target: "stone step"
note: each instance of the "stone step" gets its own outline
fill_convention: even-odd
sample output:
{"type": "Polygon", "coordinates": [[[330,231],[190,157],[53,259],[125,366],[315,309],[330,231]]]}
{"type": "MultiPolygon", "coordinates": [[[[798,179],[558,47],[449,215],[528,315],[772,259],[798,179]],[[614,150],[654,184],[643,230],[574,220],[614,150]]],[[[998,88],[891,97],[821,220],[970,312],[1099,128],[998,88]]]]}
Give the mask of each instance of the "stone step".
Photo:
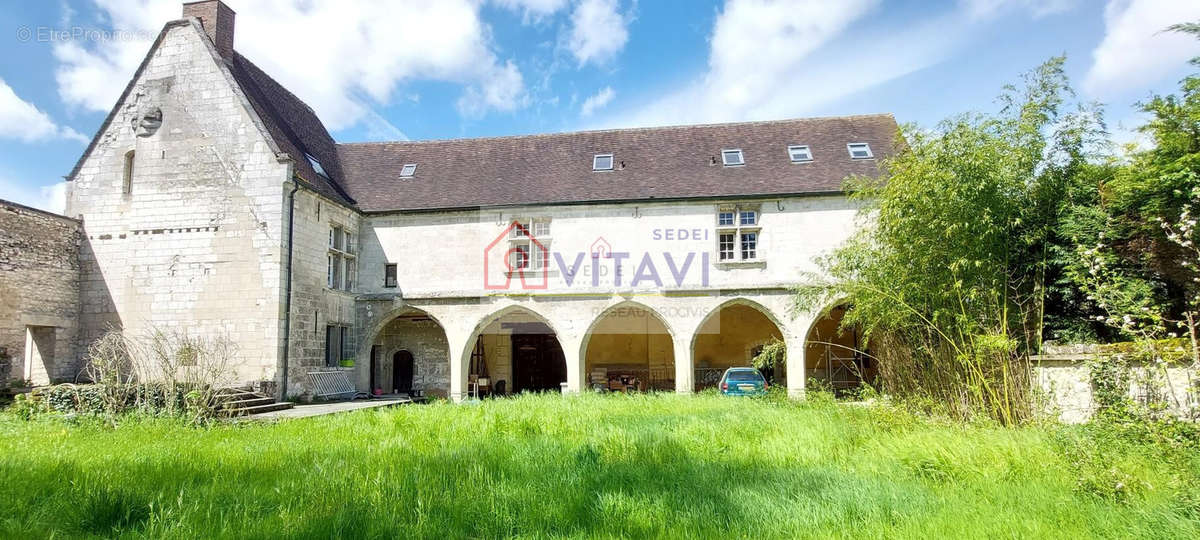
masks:
{"type": "Polygon", "coordinates": [[[261,396],[249,395],[245,397],[238,396],[240,398],[221,402],[222,409],[230,410],[269,404],[276,402],[273,398],[261,396]]]}

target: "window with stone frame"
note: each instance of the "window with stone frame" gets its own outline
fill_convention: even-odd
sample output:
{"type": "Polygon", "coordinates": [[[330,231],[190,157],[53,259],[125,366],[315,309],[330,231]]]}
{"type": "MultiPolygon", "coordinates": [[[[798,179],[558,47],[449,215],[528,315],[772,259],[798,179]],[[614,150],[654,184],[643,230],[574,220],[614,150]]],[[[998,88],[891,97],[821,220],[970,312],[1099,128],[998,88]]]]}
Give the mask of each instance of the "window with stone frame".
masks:
{"type": "Polygon", "coordinates": [[[528,270],[541,270],[550,267],[549,248],[551,237],[551,220],[547,218],[526,218],[514,220],[521,225],[513,228],[509,236],[509,254],[508,265],[513,271],[528,270]]]}
{"type": "Polygon", "coordinates": [[[331,224],[329,230],[329,238],[327,258],[327,288],[335,290],[352,291],[356,283],[357,271],[357,265],[355,237],[354,233],[339,225],[331,224]]]}
{"type": "Polygon", "coordinates": [[[391,263],[389,264],[385,264],[385,273],[384,288],[396,288],[398,285],[398,268],[397,264],[391,263]]]}
{"type": "Polygon", "coordinates": [[[761,236],[760,211],[760,204],[722,204],[717,209],[716,222],[717,262],[753,262],[763,260],[760,245],[761,236]]]}
{"type": "Polygon", "coordinates": [[[325,353],[325,365],[328,367],[335,367],[340,366],[343,359],[348,359],[353,358],[353,347],[349,327],[344,325],[332,324],[326,326],[325,353]]]}

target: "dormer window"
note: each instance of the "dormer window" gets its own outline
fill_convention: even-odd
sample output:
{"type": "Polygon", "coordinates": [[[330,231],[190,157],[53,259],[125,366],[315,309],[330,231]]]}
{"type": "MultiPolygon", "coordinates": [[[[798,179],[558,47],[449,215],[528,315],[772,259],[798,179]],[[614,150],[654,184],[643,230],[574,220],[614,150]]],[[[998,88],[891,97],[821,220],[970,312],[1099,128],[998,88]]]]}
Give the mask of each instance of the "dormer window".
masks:
{"type": "Polygon", "coordinates": [[[873,155],[868,143],[849,143],[847,146],[850,156],[854,159],[869,159],[873,157],[873,155]]]}
{"type": "Polygon", "coordinates": [[[595,154],[593,160],[593,171],[609,171],[613,170],[613,165],[614,161],[613,154],[595,154]]]}
{"type": "Polygon", "coordinates": [[[305,153],[305,156],[309,162],[314,171],[318,174],[324,177],[329,178],[326,172],[323,168],[321,164],[315,157],[310,154],[305,153]]]}
{"type": "Polygon", "coordinates": [[[741,149],[726,149],[722,151],[723,165],[728,167],[731,166],[740,166],[745,164],[743,154],[741,149]]]}
{"type": "Polygon", "coordinates": [[[787,147],[788,154],[791,162],[796,163],[808,162],[813,160],[812,154],[808,145],[792,145],[787,147]]]}
{"type": "Polygon", "coordinates": [[[417,166],[417,164],[413,163],[404,164],[400,172],[400,178],[410,178],[414,177],[417,166]]]}

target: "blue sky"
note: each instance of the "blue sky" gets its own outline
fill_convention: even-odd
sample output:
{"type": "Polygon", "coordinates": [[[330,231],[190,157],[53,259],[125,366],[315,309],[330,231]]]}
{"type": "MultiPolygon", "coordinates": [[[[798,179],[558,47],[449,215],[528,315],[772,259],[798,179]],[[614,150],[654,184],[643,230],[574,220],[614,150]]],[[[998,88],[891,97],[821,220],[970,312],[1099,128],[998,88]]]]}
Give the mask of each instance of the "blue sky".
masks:
{"type": "MultiPolygon", "coordinates": [[[[1200,41],[1159,31],[1174,22],[1200,20],[1200,3],[1181,0],[945,0],[941,1],[823,0],[226,0],[238,14],[236,47],[312,105],[339,141],[452,138],[639,126],[890,112],[900,121],[930,125],[955,112],[992,109],[1001,86],[1053,55],[1067,54],[1069,73],[1081,99],[1106,103],[1113,138],[1125,142],[1139,121],[1134,103],[1154,93],[1171,92],[1192,69],[1185,60],[1200,55],[1200,41]]],[[[59,210],[62,176],[69,172],[165,21],[179,17],[180,0],[4,0],[0,35],[0,198],[59,210]]]]}

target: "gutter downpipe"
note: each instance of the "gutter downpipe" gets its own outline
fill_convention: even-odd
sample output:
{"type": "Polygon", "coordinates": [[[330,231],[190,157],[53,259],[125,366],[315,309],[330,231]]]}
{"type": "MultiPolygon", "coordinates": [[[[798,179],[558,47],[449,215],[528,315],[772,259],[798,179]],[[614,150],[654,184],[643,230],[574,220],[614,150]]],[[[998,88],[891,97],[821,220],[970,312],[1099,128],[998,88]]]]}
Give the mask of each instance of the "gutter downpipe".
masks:
{"type": "Polygon", "coordinates": [[[292,275],[294,224],[295,194],[299,188],[299,184],[293,180],[293,185],[289,194],[289,214],[287,239],[288,245],[286,271],[284,329],[283,337],[284,345],[282,358],[281,399],[287,398],[290,357],[290,323],[292,292],[292,275]]]}

